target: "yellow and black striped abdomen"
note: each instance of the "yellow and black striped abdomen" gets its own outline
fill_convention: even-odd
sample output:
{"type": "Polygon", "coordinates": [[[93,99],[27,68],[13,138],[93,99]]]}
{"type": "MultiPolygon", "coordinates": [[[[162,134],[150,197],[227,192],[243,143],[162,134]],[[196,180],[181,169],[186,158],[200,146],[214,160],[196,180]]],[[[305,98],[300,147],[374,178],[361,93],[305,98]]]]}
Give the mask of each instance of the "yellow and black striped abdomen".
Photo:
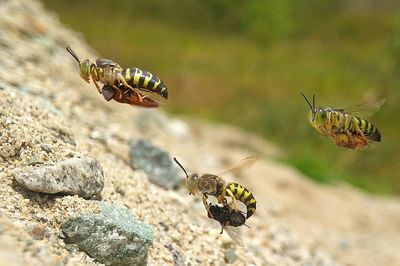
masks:
{"type": "Polygon", "coordinates": [[[137,88],[145,90],[154,92],[158,94],[168,100],[168,92],[167,88],[160,78],[151,73],[147,71],[142,70],[138,68],[127,68],[122,71],[122,74],[128,84],[135,88],[137,88]]]}
{"type": "Polygon", "coordinates": [[[247,189],[239,184],[235,183],[230,183],[226,188],[226,189],[231,191],[235,197],[235,199],[236,199],[242,202],[246,205],[247,213],[247,215],[246,220],[250,217],[255,213],[256,209],[256,201],[252,193],[247,189]]]}
{"type": "Polygon", "coordinates": [[[341,131],[344,129],[348,129],[349,127],[349,119],[346,114],[343,113],[338,111],[329,111],[328,113],[328,117],[331,124],[331,129],[335,131],[341,131]]]}
{"type": "Polygon", "coordinates": [[[353,119],[353,123],[356,123],[358,127],[367,139],[373,141],[380,142],[381,140],[381,134],[378,128],[374,125],[365,119],[353,116],[352,119],[353,119]]]}

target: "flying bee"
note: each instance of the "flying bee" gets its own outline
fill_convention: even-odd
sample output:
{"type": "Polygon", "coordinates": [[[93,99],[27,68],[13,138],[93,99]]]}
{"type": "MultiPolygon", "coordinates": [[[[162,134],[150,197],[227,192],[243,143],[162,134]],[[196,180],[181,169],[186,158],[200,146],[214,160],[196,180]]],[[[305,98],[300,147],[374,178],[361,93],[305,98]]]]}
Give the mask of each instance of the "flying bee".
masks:
{"type": "Polygon", "coordinates": [[[140,107],[155,108],[160,106],[160,104],[155,101],[154,101],[149,98],[143,98],[141,103],[137,94],[126,88],[124,85],[121,84],[118,86],[120,90],[116,90],[110,85],[104,85],[102,88],[102,94],[105,100],[108,101],[112,100],[112,99],[120,103],[127,103],[125,104],[140,106],[140,107]]]}
{"type": "Polygon", "coordinates": [[[240,231],[237,227],[243,225],[248,226],[245,224],[246,218],[240,210],[236,210],[232,208],[229,204],[222,207],[216,204],[211,204],[211,202],[208,206],[208,217],[217,221],[220,222],[221,230],[220,235],[225,230],[227,233],[236,244],[240,246],[244,246],[244,242],[241,237],[240,231]]]}
{"type": "Polygon", "coordinates": [[[148,97],[156,101],[165,101],[168,97],[168,90],[164,83],[156,76],[149,72],[136,68],[130,68],[124,69],[118,64],[109,59],[99,58],[93,62],[91,62],[87,59],[81,62],[79,58],[71,48],[67,45],[66,49],[75,59],[79,63],[80,74],[81,78],[90,84],[90,76],[99,93],[102,94],[102,91],[97,83],[99,82],[105,85],[109,85],[113,87],[115,91],[117,91],[121,100],[123,97],[123,93],[119,87],[121,84],[127,89],[125,93],[130,90],[136,93],[140,102],[143,102],[144,98],[148,97]],[[160,96],[153,99],[154,94],[160,96]]]}
{"type": "Polygon", "coordinates": [[[338,108],[315,106],[315,95],[313,95],[312,105],[308,100],[304,94],[300,92],[310,107],[309,120],[312,126],[323,135],[333,138],[337,146],[353,149],[360,149],[366,147],[371,142],[381,142],[381,134],[378,128],[366,119],[358,117],[354,114],[361,114],[370,115],[379,109],[385,100],[372,101],[367,103],[344,109],[338,108]]]}
{"type": "Polygon", "coordinates": [[[237,200],[245,204],[247,212],[245,217],[248,219],[256,212],[256,201],[252,193],[248,189],[237,183],[226,183],[224,179],[219,176],[230,173],[252,166],[257,159],[256,156],[250,156],[241,160],[238,165],[217,175],[211,174],[206,174],[200,175],[196,173],[192,174],[189,176],[181,164],[174,158],[175,162],[181,167],[187,177],[186,184],[190,194],[194,195],[199,193],[203,193],[203,203],[207,210],[208,208],[207,197],[210,195],[216,197],[219,203],[227,204],[226,196],[229,196],[232,200],[232,205],[235,210],[238,210],[237,204],[237,200]]]}

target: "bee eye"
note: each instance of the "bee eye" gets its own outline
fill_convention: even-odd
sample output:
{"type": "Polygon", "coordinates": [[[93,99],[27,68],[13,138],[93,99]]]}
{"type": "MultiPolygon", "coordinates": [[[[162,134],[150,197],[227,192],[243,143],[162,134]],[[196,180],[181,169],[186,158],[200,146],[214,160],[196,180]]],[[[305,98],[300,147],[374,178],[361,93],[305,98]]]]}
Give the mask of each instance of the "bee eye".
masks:
{"type": "Polygon", "coordinates": [[[321,110],[320,109],[319,114],[322,119],[326,119],[327,117],[327,112],[325,110],[321,110]]]}

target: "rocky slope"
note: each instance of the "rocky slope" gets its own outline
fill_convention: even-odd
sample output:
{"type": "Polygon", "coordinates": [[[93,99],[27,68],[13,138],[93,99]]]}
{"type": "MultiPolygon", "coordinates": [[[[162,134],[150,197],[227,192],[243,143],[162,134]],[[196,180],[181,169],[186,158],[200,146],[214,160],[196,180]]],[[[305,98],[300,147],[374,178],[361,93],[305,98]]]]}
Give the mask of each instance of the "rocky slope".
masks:
{"type": "MultiPolygon", "coordinates": [[[[76,63],[65,50],[65,45],[70,44],[82,58],[95,58],[95,54],[77,34],[66,29],[37,2],[29,0],[0,1],[0,147],[0,265],[86,265],[147,263],[151,265],[355,265],[400,265],[400,200],[374,197],[345,186],[327,187],[311,182],[292,168],[269,159],[279,153],[278,149],[256,136],[231,127],[207,124],[196,120],[185,121],[169,117],[160,109],[151,111],[106,101],[97,92],[93,84],[87,84],[79,77],[76,63]],[[263,155],[250,170],[238,174],[235,179],[250,189],[258,201],[257,213],[248,222],[250,229],[242,228],[246,248],[237,247],[226,235],[219,235],[220,228],[216,222],[208,219],[199,199],[189,196],[173,173],[183,176],[170,162],[170,156],[175,156],[191,171],[220,172],[254,151],[263,155]],[[153,154],[142,162],[138,158],[142,146],[153,154]]],[[[173,87],[169,93],[173,98],[173,87]]]]}

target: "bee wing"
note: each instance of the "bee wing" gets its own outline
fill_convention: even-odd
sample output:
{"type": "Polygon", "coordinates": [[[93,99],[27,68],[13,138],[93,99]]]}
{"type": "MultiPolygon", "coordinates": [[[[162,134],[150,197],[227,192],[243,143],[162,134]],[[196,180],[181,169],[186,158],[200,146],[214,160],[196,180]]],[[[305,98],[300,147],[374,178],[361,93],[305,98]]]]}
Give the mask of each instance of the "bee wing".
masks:
{"type": "Polygon", "coordinates": [[[218,176],[234,172],[245,169],[249,168],[257,161],[258,157],[259,156],[254,155],[250,155],[250,156],[244,158],[235,166],[223,172],[218,174],[218,176]]]}
{"type": "Polygon", "coordinates": [[[344,109],[343,111],[347,113],[348,113],[365,117],[371,116],[372,115],[380,109],[380,108],[386,100],[384,99],[376,99],[378,100],[373,100],[365,103],[349,107],[344,109]]]}
{"type": "Polygon", "coordinates": [[[223,227],[225,231],[236,244],[242,247],[244,247],[245,246],[244,241],[241,235],[241,231],[239,227],[225,226],[223,227]]]}
{"type": "Polygon", "coordinates": [[[113,61],[109,59],[103,58],[99,58],[96,60],[96,64],[97,66],[102,68],[107,67],[121,67],[118,64],[113,61]]]}
{"type": "Polygon", "coordinates": [[[140,90],[140,94],[149,98],[160,104],[165,104],[167,100],[163,97],[158,94],[157,93],[146,90],[140,90]]]}

